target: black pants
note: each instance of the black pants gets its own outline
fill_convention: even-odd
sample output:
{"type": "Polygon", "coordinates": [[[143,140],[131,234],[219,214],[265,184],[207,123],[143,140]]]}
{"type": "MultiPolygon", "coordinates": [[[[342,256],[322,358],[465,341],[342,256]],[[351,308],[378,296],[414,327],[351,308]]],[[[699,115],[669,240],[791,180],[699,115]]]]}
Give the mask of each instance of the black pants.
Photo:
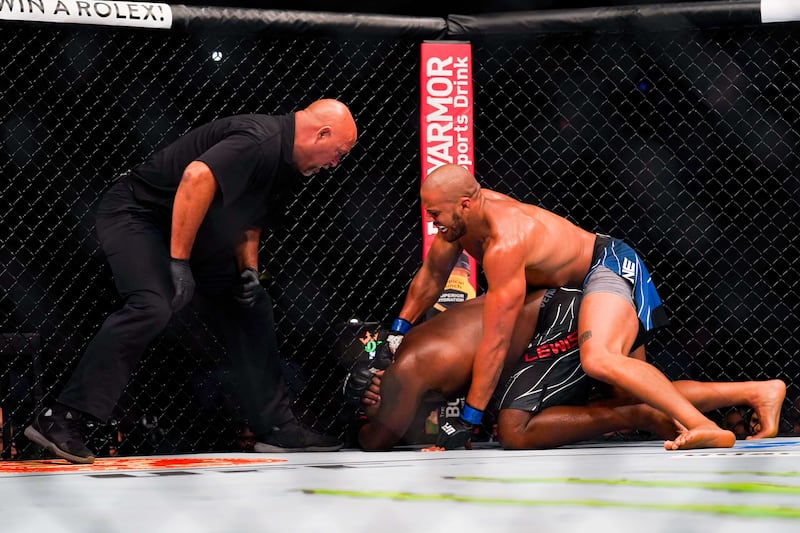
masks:
{"type": "MultiPolygon", "coordinates": [[[[173,315],[171,304],[174,291],[169,269],[169,245],[170,217],[159,210],[140,204],[126,184],[119,182],[104,195],[98,208],[96,225],[99,238],[114,276],[115,285],[124,301],[122,308],[106,318],[99,331],[92,340],[59,398],[59,402],[105,421],[109,419],[120,396],[147,347],[165,328],[173,315]]],[[[198,289],[196,303],[214,313],[213,324],[221,334],[237,375],[242,405],[256,435],[267,433],[272,426],[280,425],[293,419],[288,392],[280,367],[271,300],[265,291],[252,308],[241,307],[230,294],[237,275],[235,259],[232,254],[211,262],[191,263],[198,289]]]]}

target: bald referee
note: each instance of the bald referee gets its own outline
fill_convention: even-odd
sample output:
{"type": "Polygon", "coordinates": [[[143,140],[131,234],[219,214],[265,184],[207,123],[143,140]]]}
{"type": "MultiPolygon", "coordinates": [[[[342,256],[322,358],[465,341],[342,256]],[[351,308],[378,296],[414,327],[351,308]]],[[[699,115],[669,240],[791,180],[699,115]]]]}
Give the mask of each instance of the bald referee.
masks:
{"type": "Polygon", "coordinates": [[[238,375],[243,407],[257,439],[256,452],[335,451],[343,444],[336,439],[312,432],[300,424],[291,411],[289,395],[280,370],[271,299],[259,282],[258,252],[261,232],[276,205],[277,193],[296,181],[337,165],[356,143],[357,127],[347,105],[332,99],[321,99],[296,112],[278,116],[251,114],[222,118],[193,129],[136,166],[105,193],[97,211],[96,229],[124,304],[108,317],[89,345],[55,405],[42,411],[25,431],[27,438],[73,463],[92,463],[95,455],[85,446],[80,424],[85,418],[107,421],[133,371],[149,344],[163,331],[173,314],[188,304],[197,292],[199,308],[212,313],[238,375]]]}

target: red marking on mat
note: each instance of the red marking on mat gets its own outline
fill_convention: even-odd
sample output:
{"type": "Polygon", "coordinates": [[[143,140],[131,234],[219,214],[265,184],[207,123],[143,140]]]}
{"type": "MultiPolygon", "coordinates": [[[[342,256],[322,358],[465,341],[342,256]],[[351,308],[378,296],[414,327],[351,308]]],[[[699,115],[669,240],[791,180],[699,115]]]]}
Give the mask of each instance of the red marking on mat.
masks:
{"type": "Polygon", "coordinates": [[[83,472],[128,471],[165,470],[218,467],[231,467],[254,466],[287,462],[287,459],[263,458],[256,459],[240,458],[97,458],[93,464],[71,464],[67,461],[58,459],[31,461],[14,461],[0,462],[0,474],[7,473],[19,473],[23,474],[38,473],[83,472]]]}

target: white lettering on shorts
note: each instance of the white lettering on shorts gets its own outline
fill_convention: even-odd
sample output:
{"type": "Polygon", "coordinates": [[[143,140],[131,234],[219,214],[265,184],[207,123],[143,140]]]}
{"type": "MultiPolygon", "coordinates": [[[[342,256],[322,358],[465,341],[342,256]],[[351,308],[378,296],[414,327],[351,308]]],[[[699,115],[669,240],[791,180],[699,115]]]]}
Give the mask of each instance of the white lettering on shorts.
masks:
{"type": "Polygon", "coordinates": [[[622,277],[628,280],[632,283],[636,282],[635,281],[636,271],[636,264],[627,257],[623,258],[622,271],[622,277]]]}

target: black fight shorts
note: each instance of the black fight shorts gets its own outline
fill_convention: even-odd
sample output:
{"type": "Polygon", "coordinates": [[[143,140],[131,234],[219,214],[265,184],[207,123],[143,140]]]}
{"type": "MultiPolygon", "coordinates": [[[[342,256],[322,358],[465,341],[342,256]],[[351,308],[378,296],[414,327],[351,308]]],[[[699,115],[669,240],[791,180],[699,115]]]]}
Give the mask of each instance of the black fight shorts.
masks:
{"type": "Polygon", "coordinates": [[[525,352],[503,388],[499,389],[498,403],[501,409],[516,409],[535,413],[550,406],[561,405],[581,405],[589,401],[591,393],[598,382],[585,374],[580,364],[577,327],[578,323],[578,312],[582,293],[580,289],[549,289],[543,299],[535,332],[525,352]]]}

